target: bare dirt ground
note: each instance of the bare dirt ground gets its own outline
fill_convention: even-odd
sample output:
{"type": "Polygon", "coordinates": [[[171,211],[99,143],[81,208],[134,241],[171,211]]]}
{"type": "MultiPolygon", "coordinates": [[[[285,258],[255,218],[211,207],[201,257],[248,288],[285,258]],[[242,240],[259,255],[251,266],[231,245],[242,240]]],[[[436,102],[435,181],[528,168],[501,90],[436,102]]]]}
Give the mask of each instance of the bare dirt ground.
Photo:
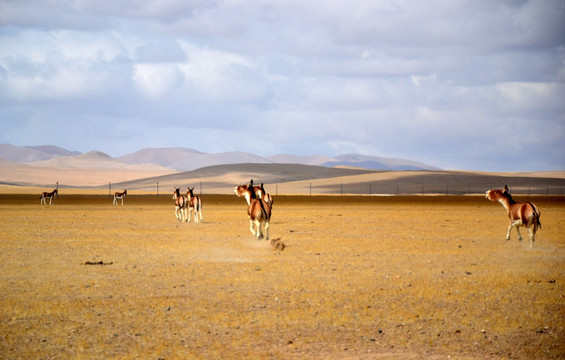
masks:
{"type": "Polygon", "coordinates": [[[478,196],[394,197],[275,197],[270,237],[281,237],[288,247],[283,251],[275,251],[265,242],[251,238],[244,200],[231,196],[203,195],[204,223],[179,223],[174,216],[171,196],[127,196],[124,206],[113,206],[109,196],[61,195],[53,206],[39,206],[39,195],[0,194],[0,358],[83,358],[94,359],[121,358],[169,359],[180,358],[271,358],[390,359],[561,359],[565,357],[565,199],[561,197],[531,197],[541,211],[542,227],[533,250],[528,248],[527,236],[521,244],[513,231],[512,241],[504,241],[507,219],[503,207],[478,196]]]}

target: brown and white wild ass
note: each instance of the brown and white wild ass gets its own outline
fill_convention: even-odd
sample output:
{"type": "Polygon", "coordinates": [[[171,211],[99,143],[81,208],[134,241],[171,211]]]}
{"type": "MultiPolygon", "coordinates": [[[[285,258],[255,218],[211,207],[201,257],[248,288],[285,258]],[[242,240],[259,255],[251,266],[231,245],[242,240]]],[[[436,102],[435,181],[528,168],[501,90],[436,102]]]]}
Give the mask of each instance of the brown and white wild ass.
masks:
{"type": "Polygon", "coordinates": [[[507,187],[505,186],[504,190],[490,190],[486,192],[486,198],[492,201],[501,203],[507,211],[510,222],[507,231],[506,240],[510,240],[510,233],[512,228],[515,226],[518,234],[519,241],[522,241],[522,237],[519,230],[520,225],[526,227],[530,238],[530,248],[532,248],[535,240],[535,235],[539,227],[541,229],[540,217],[541,213],[534,204],[530,202],[522,203],[514,201],[508,191],[507,187]]]}
{"type": "Polygon", "coordinates": [[[58,196],[58,191],[59,190],[55,189],[51,192],[43,192],[40,199],[41,200],[40,203],[42,204],[46,204],[46,198],[49,198],[50,200],[49,204],[51,205],[53,200],[54,196],[58,196]]]}
{"type": "Polygon", "coordinates": [[[248,204],[248,214],[250,222],[250,232],[258,239],[263,239],[262,227],[263,225],[266,239],[269,240],[269,235],[268,231],[270,223],[271,213],[271,206],[263,199],[258,199],[253,186],[253,180],[251,179],[248,185],[242,185],[238,186],[234,189],[234,193],[239,197],[245,197],[248,204]],[[254,228],[255,225],[256,231],[254,228]]]}
{"type": "Polygon", "coordinates": [[[127,190],[122,191],[124,192],[115,192],[113,201],[113,205],[117,205],[117,202],[120,198],[121,200],[121,205],[123,205],[124,198],[125,198],[127,194],[127,190]]]}
{"type": "MultiPolygon", "coordinates": [[[[251,187],[255,193],[257,199],[265,199],[266,202],[272,207],[273,200],[272,196],[265,191],[263,182],[260,186],[251,186],[251,187]]],[[[235,188],[240,191],[244,191],[248,189],[249,185],[249,184],[245,185],[241,185],[235,188]]],[[[251,183],[252,185],[252,180],[251,183]]]]}
{"type": "Polygon", "coordinates": [[[180,194],[180,187],[178,188],[175,187],[175,189],[173,193],[173,198],[175,201],[175,215],[177,219],[181,222],[187,221],[187,208],[188,202],[185,196],[180,194]]]}
{"type": "Polygon", "coordinates": [[[188,217],[187,223],[188,222],[190,222],[191,213],[194,209],[194,220],[197,224],[199,221],[198,216],[200,219],[200,221],[203,221],[202,214],[201,201],[199,196],[193,194],[194,186],[193,188],[187,187],[188,190],[186,195],[187,199],[188,217]]]}

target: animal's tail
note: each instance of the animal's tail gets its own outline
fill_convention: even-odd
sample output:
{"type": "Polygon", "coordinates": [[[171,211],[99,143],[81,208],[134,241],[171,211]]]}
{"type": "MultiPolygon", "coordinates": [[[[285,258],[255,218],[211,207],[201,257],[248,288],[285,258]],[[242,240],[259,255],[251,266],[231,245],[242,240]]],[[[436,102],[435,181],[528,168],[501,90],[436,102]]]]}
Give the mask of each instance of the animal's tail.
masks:
{"type": "Polygon", "coordinates": [[[541,214],[535,206],[534,204],[530,203],[529,203],[532,207],[534,214],[534,222],[535,230],[537,230],[537,228],[541,229],[542,228],[541,224],[540,219],[541,214]]]}

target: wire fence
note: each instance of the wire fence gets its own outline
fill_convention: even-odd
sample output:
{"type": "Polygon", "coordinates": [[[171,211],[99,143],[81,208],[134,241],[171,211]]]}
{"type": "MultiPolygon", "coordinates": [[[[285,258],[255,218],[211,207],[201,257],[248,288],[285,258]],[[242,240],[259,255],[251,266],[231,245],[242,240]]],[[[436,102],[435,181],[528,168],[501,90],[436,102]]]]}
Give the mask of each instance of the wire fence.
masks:
{"type": "MultiPolygon", "coordinates": [[[[314,182],[310,182],[306,188],[302,186],[298,188],[292,184],[278,183],[266,185],[267,191],[275,194],[286,195],[284,194],[327,195],[335,195],[344,196],[349,195],[386,196],[419,195],[423,196],[430,195],[443,195],[447,196],[454,195],[460,196],[465,195],[484,195],[486,191],[503,187],[489,184],[437,184],[405,183],[389,184],[369,183],[357,184],[340,183],[319,185],[314,182]]],[[[565,186],[545,185],[527,185],[525,186],[509,186],[510,193],[517,195],[565,195],[565,186]]]]}
{"type": "MultiPolygon", "coordinates": [[[[349,196],[353,195],[360,196],[433,196],[442,195],[447,196],[484,195],[487,190],[503,188],[504,184],[484,183],[414,183],[405,181],[401,182],[388,181],[345,183],[317,179],[310,181],[286,182],[265,182],[264,186],[267,192],[273,195],[294,195],[313,196],[318,195],[349,196]]],[[[515,185],[507,184],[512,195],[526,195],[565,196],[565,179],[550,179],[555,180],[547,183],[533,182],[529,184],[525,183],[515,185]]],[[[190,186],[195,188],[195,193],[200,195],[205,194],[232,194],[234,187],[241,184],[230,185],[217,182],[191,181],[190,186]]],[[[158,195],[167,195],[172,194],[173,185],[156,183],[130,187],[129,190],[136,190],[158,195]]],[[[108,195],[113,195],[111,182],[108,186],[108,195]]]]}

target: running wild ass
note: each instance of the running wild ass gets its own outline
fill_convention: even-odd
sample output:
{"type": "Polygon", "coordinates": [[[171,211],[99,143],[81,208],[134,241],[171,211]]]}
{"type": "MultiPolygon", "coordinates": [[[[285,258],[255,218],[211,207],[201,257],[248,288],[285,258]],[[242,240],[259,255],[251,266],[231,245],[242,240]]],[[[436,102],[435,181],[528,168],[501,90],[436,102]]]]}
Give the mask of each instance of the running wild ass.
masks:
{"type": "Polygon", "coordinates": [[[250,231],[258,240],[263,238],[262,227],[263,224],[266,240],[269,240],[269,235],[268,231],[271,217],[271,206],[263,199],[258,199],[253,186],[253,180],[251,179],[248,185],[240,185],[234,189],[234,193],[239,197],[245,197],[248,204],[248,214],[250,222],[250,231]]]}
{"type": "Polygon", "coordinates": [[[181,222],[187,221],[188,217],[187,216],[187,208],[188,202],[185,196],[180,194],[180,187],[178,188],[175,187],[175,189],[173,193],[173,198],[175,201],[175,215],[177,219],[181,222]]]}
{"type": "Polygon", "coordinates": [[[188,218],[187,222],[190,222],[191,214],[191,213],[194,209],[194,222],[198,223],[199,221],[198,216],[200,219],[200,221],[203,221],[202,214],[201,202],[200,197],[197,196],[193,194],[194,186],[193,188],[187,187],[188,191],[186,196],[187,198],[188,218]]]}
{"type": "Polygon", "coordinates": [[[113,201],[113,205],[117,205],[117,202],[120,198],[121,200],[121,205],[123,205],[124,198],[125,198],[127,194],[127,190],[122,191],[124,192],[115,192],[113,201]]]}
{"type": "Polygon", "coordinates": [[[539,227],[541,230],[540,216],[540,212],[534,204],[530,202],[522,203],[514,201],[508,191],[507,187],[505,186],[504,190],[490,190],[486,192],[486,198],[492,201],[501,203],[507,211],[510,222],[507,231],[506,240],[510,240],[510,233],[512,228],[515,227],[518,235],[519,241],[522,241],[522,237],[519,230],[520,225],[526,227],[530,238],[530,248],[532,248],[535,241],[535,235],[539,227]]]}
{"type": "Polygon", "coordinates": [[[51,206],[53,198],[56,196],[58,196],[58,191],[59,190],[55,189],[51,192],[43,192],[40,199],[41,200],[40,203],[42,204],[46,204],[46,198],[49,198],[50,202],[49,203],[51,206]]]}

